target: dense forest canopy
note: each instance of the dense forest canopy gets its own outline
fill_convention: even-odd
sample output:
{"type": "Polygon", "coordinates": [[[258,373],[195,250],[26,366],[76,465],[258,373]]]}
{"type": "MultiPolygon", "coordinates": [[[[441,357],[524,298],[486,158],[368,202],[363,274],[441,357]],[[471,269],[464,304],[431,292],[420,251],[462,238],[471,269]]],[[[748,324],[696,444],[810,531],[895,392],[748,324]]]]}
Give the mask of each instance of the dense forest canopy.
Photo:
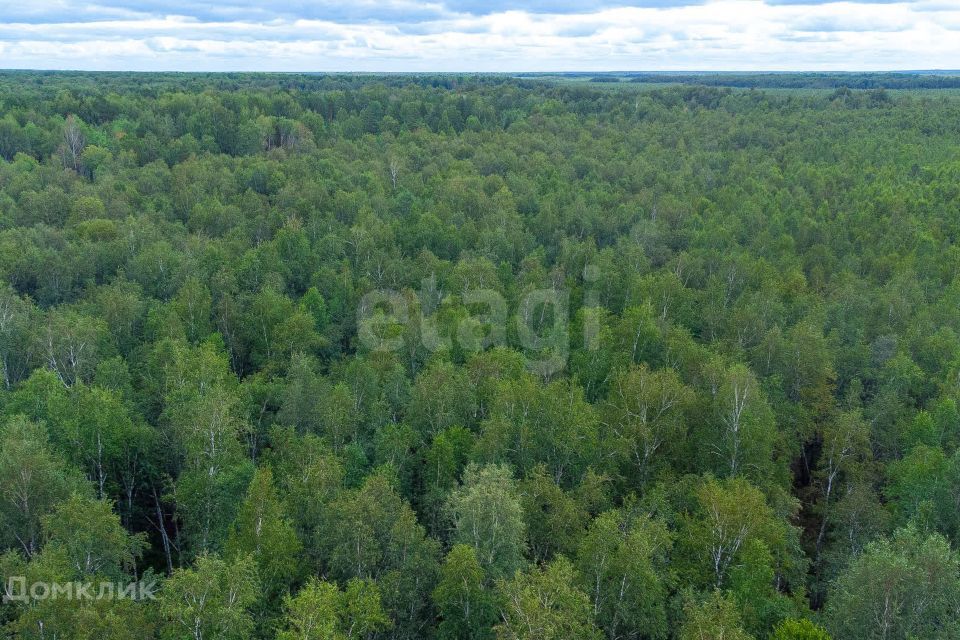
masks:
{"type": "Polygon", "coordinates": [[[960,636],[960,99],[932,91],[901,95],[879,91],[767,92],[696,86],[607,88],[492,76],[143,75],[6,72],[0,76],[0,572],[6,592],[0,622],[9,638],[333,639],[352,638],[591,639],[940,639],[960,636]],[[143,597],[116,597],[129,582],[156,586],[143,597]]]}

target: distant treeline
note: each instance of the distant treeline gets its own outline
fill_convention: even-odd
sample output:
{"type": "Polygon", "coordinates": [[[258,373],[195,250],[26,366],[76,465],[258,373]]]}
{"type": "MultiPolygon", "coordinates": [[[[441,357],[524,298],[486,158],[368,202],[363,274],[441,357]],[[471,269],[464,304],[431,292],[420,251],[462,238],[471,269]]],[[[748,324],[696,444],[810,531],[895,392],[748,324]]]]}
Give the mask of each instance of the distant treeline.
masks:
{"type": "Polygon", "coordinates": [[[229,73],[187,72],[100,72],[66,71],[3,70],[0,73],[0,93],[6,98],[21,97],[33,89],[46,90],[67,88],[73,95],[81,96],[114,93],[154,97],[165,92],[184,91],[192,92],[249,90],[320,91],[350,90],[373,84],[389,87],[418,87],[450,90],[482,84],[500,85],[507,77],[499,74],[455,73],[391,74],[353,73],[320,74],[312,73],[260,73],[238,72],[229,73]]]}
{"type": "Polygon", "coordinates": [[[672,75],[650,74],[630,75],[630,81],[638,83],[672,83],[745,88],[833,89],[845,87],[853,89],[947,89],[960,88],[960,75],[925,73],[844,73],[832,74],[810,73],[719,74],[680,74],[672,75]]]}

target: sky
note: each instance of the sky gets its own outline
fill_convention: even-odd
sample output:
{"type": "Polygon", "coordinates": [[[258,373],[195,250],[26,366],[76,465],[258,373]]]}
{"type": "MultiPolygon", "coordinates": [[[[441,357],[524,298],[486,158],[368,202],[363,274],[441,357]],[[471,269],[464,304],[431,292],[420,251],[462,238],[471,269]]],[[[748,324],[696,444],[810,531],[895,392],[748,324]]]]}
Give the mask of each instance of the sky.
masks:
{"type": "Polygon", "coordinates": [[[960,69],[960,0],[585,0],[405,0],[334,2],[323,0],[102,0],[92,3],[73,0],[0,0],[0,68],[111,70],[250,71],[476,71],[727,70],[869,70],[960,69]]]}

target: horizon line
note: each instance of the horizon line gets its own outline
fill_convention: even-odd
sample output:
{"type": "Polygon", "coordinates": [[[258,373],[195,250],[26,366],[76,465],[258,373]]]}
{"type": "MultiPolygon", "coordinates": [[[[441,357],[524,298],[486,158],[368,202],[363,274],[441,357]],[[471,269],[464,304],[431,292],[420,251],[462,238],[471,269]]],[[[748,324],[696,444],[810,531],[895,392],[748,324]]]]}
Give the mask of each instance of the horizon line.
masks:
{"type": "Polygon", "coordinates": [[[170,74],[200,74],[303,75],[453,75],[520,76],[569,75],[625,75],[629,74],[674,75],[711,75],[734,74],[759,75],[780,75],[803,74],[836,75],[854,74],[865,75],[892,74],[960,74],[960,69],[942,68],[916,69],[860,69],[826,70],[818,69],[764,70],[731,68],[714,70],[696,69],[667,70],[663,69],[636,69],[578,70],[574,69],[489,71],[477,70],[426,70],[408,71],[386,70],[248,70],[187,70],[177,69],[155,70],[121,69],[70,69],[39,67],[0,67],[0,73],[28,72],[61,73],[115,74],[122,73],[151,75],[170,74]]]}

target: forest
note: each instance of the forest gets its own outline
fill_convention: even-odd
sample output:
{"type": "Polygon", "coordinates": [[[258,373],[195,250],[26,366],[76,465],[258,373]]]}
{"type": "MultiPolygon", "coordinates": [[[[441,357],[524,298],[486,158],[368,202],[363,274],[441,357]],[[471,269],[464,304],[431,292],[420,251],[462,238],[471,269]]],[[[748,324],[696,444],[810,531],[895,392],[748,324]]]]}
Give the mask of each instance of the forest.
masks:
{"type": "Polygon", "coordinates": [[[647,83],[672,83],[749,88],[830,89],[960,89],[960,76],[954,73],[939,72],[833,73],[793,73],[748,74],[736,73],[710,74],[634,74],[628,79],[632,82],[647,83]]]}
{"type": "Polygon", "coordinates": [[[675,84],[722,87],[780,89],[844,89],[903,90],[960,89],[960,73],[944,71],[888,72],[780,72],[772,73],[714,72],[662,72],[605,72],[600,74],[586,72],[528,73],[517,76],[526,79],[538,79],[557,78],[565,80],[587,80],[591,82],[608,83],[628,82],[664,85],[675,84]]]}
{"type": "Polygon", "coordinates": [[[75,640],[344,640],[348,639],[583,640],[924,640],[960,638],[960,95],[945,92],[881,90],[868,75],[827,91],[768,91],[696,84],[611,86],[488,75],[165,74],[1,72],[0,89],[0,632],[8,638],[75,640]]]}

